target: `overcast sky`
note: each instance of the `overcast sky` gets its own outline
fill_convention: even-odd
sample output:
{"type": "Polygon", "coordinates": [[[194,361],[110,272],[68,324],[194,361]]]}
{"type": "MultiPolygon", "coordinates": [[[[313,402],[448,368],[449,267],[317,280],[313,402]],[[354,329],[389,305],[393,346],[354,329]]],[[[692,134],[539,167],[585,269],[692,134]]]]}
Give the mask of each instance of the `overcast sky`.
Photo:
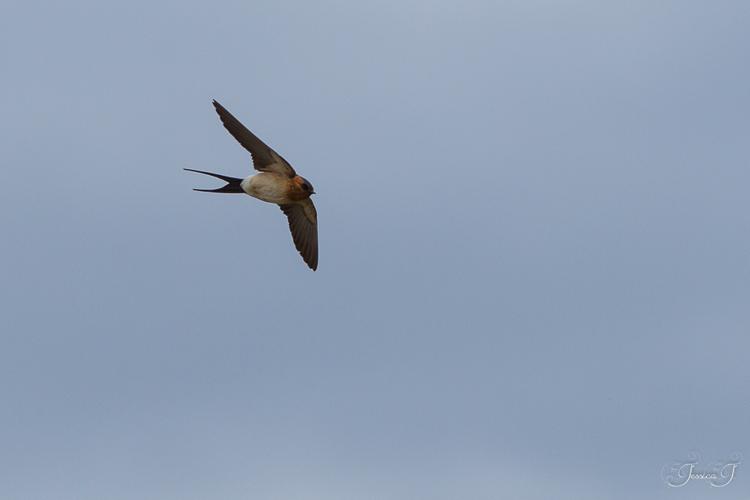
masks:
{"type": "Polygon", "coordinates": [[[749,499],[750,457],[724,489],[696,479],[681,488],[666,487],[661,468],[698,450],[704,468],[737,452],[750,455],[750,139],[750,3],[743,1],[640,0],[383,1],[51,2],[4,0],[0,6],[0,166],[0,498],[12,500],[273,500],[749,499]],[[196,193],[191,189],[219,184],[181,168],[205,169],[239,177],[251,174],[249,156],[224,130],[210,104],[215,97],[314,184],[319,217],[320,268],[313,274],[298,257],[280,209],[245,196],[196,193]]]}

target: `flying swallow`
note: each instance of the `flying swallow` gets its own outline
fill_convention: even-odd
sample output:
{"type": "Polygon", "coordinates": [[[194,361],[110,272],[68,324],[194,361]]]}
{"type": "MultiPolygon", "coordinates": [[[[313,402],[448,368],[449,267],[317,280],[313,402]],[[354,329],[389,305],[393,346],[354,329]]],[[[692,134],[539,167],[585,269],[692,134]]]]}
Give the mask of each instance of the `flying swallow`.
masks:
{"type": "Polygon", "coordinates": [[[288,162],[256,136],[219,103],[214,99],[213,104],[224,126],[229,132],[244,148],[250,152],[254,168],[260,172],[242,179],[230,177],[214,173],[186,168],[185,170],[213,176],[226,182],[226,185],[216,189],[195,189],[195,191],[219,193],[243,193],[266,202],[278,204],[287,217],[294,244],[305,262],[313,271],[317,269],[318,259],[317,213],[311,198],[315,191],[309,181],[298,175],[288,162]]]}

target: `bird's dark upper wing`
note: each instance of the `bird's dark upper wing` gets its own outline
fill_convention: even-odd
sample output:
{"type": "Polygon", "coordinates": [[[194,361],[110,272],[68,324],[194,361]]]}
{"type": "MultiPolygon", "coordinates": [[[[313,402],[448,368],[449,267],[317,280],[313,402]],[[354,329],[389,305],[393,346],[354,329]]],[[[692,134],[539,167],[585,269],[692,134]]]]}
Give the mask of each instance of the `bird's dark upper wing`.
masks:
{"type": "Polygon", "coordinates": [[[318,265],[318,246],[317,215],[315,207],[309,198],[301,202],[297,203],[280,205],[281,210],[285,213],[288,218],[289,225],[295,246],[301,255],[303,259],[312,270],[316,270],[318,265]]]}
{"type": "Polygon", "coordinates": [[[246,149],[250,152],[253,162],[254,168],[259,171],[279,173],[290,178],[296,176],[296,173],[290,164],[249,130],[218,102],[214,99],[213,104],[224,126],[235,139],[246,149]]]}

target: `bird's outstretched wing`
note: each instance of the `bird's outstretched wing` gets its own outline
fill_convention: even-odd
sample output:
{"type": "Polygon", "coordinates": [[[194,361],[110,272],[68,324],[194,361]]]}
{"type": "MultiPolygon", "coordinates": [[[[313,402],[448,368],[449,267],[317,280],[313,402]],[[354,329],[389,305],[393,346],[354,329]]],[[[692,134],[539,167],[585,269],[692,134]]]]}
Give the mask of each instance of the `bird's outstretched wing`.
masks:
{"type": "Polygon", "coordinates": [[[318,243],[317,220],[317,213],[314,205],[309,198],[297,203],[278,205],[288,218],[289,226],[295,246],[305,262],[312,270],[316,270],[318,265],[318,243]]]}
{"type": "Polygon", "coordinates": [[[213,99],[213,104],[224,126],[235,139],[246,149],[251,153],[254,169],[264,172],[274,172],[292,178],[296,176],[296,172],[288,162],[256,136],[218,102],[213,99]]]}

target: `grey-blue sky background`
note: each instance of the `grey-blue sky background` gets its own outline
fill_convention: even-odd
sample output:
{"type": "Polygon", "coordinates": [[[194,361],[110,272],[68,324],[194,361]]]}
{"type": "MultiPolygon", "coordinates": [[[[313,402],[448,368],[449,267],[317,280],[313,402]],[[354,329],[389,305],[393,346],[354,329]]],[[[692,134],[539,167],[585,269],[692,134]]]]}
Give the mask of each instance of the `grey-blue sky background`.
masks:
{"type": "Polygon", "coordinates": [[[366,499],[748,499],[748,464],[741,465],[733,483],[721,490],[700,482],[669,490],[660,477],[661,466],[698,449],[709,463],[750,449],[750,307],[750,140],[750,3],[742,1],[599,1],[155,2],[43,2],[3,0],[0,9],[2,195],[0,199],[0,498],[21,500],[366,499]],[[220,125],[209,100],[216,97],[316,186],[320,226],[320,270],[312,274],[297,256],[280,210],[247,197],[193,193],[190,188],[215,186],[210,179],[180,171],[185,166],[244,176],[251,172],[248,156],[220,125]]]}

